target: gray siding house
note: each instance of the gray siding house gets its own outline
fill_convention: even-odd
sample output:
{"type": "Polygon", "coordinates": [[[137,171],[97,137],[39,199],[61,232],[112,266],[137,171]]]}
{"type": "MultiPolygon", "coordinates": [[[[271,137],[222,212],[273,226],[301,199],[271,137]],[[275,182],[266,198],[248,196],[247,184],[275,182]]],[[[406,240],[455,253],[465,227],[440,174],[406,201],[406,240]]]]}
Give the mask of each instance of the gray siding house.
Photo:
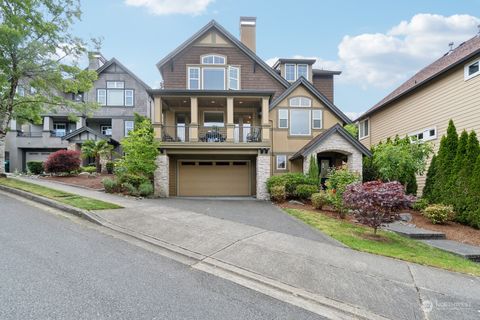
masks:
{"type": "MultiPolygon", "coordinates": [[[[89,69],[98,71],[98,78],[90,91],[82,94],[68,94],[67,98],[87,102],[96,102],[101,106],[90,116],[75,114],[79,119],[75,122],[69,121],[69,112],[60,110],[56,113],[44,114],[42,125],[26,124],[18,125],[15,120],[11,120],[10,129],[6,138],[6,159],[10,165],[6,168],[11,172],[26,170],[26,162],[31,161],[45,161],[50,153],[63,149],[79,150],[82,143],[86,140],[106,139],[116,146],[116,151],[121,152],[120,141],[133,128],[134,112],[150,118],[153,105],[153,100],[148,91],[150,87],[116,59],[106,60],[99,52],[90,52],[89,57],[89,69]]],[[[20,88],[19,94],[28,94],[28,88],[20,88]]]]}

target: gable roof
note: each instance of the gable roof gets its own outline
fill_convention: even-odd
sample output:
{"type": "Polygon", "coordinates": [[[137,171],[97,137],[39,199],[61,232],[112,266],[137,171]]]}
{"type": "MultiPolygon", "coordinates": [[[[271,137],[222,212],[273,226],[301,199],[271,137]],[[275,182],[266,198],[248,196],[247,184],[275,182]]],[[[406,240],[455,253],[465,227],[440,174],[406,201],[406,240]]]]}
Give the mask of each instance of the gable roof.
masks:
{"type": "Polygon", "coordinates": [[[283,100],[289,95],[298,87],[301,85],[305,86],[315,97],[323,103],[337,115],[341,119],[347,124],[352,123],[351,119],[347,116],[326,97],[315,87],[307,80],[302,76],[298,80],[291,84],[291,86],[286,90],[276,99],[270,104],[270,111],[274,108],[283,100]]]}
{"type": "Polygon", "coordinates": [[[112,58],[95,71],[99,74],[100,74],[113,64],[117,64],[121,68],[143,86],[147,91],[151,89],[151,87],[149,86],[131,71],[127,68],[119,61],[115,58],[112,58]]]}
{"type": "Polygon", "coordinates": [[[68,134],[67,134],[60,139],[65,140],[69,140],[76,136],[82,134],[80,133],[86,132],[90,133],[103,140],[107,140],[107,141],[112,143],[118,145],[118,141],[115,140],[110,137],[104,135],[97,131],[90,128],[91,127],[84,126],[80,128],[73,131],[68,134]]]}
{"type": "Polygon", "coordinates": [[[157,68],[161,71],[162,67],[171,60],[177,55],[204,35],[211,30],[214,29],[229,40],[239,49],[250,58],[253,60],[269,74],[287,88],[290,84],[287,80],[282,77],[273,69],[265,62],[260,58],[251,50],[239,40],[229,32],[217,22],[215,20],[211,20],[211,21],[192,36],[171,52],[156,64],[157,68]]]}
{"type": "Polygon", "coordinates": [[[331,135],[335,133],[338,133],[363,154],[366,156],[372,156],[371,152],[361,143],[356,139],[349,134],[341,125],[337,124],[318,135],[297,152],[289,159],[293,160],[301,157],[305,157],[311,150],[315,148],[331,135]]]}
{"type": "Polygon", "coordinates": [[[456,48],[435,61],[431,64],[421,70],[372,107],[366,112],[359,117],[356,121],[360,120],[366,117],[370,114],[384,107],[389,103],[394,101],[406,94],[414,90],[451,69],[480,53],[480,35],[478,35],[462,43],[456,48]]]}

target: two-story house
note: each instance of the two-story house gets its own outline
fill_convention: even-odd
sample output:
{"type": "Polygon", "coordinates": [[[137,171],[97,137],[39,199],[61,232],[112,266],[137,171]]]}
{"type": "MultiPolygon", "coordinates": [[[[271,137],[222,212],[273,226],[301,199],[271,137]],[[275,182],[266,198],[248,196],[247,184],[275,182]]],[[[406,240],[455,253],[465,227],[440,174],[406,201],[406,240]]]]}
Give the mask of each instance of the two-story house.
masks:
{"type": "MultiPolygon", "coordinates": [[[[422,141],[428,141],[433,144],[436,153],[440,143],[440,139],[446,132],[449,120],[453,120],[458,130],[474,130],[480,136],[480,38],[479,34],[458,46],[421,70],[372,107],[357,119],[359,126],[359,140],[368,148],[390,137],[401,136],[413,136],[422,141]]],[[[420,194],[425,182],[425,176],[418,176],[417,180],[420,194]]]]}
{"type": "Polygon", "coordinates": [[[161,142],[161,153],[157,160],[158,167],[155,177],[155,191],[157,196],[255,196],[260,199],[268,198],[265,182],[273,174],[308,171],[311,154],[318,158],[323,176],[330,166],[347,165],[350,169],[362,173],[362,155],[369,155],[369,151],[342,128],[351,120],[334,105],[333,77],[340,72],[313,69],[314,59],[279,59],[272,68],[256,55],[256,18],[242,17],[240,21],[240,41],[215,21],[209,23],[156,64],[163,78],[163,88],[149,91],[154,98],[153,122],[156,136],[161,142]]]}
{"type": "MultiPolygon", "coordinates": [[[[6,158],[9,162],[9,171],[25,171],[27,161],[45,161],[49,154],[58,150],[67,149],[79,150],[83,141],[105,139],[115,146],[117,152],[121,152],[120,141],[133,127],[134,113],[150,117],[153,106],[153,100],[149,93],[150,87],[116,59],[107,60],[98,52],[90,52],[88,69],[98,72],[98,78],[89,92],[78,94],[66,94],[67,98],[79,101],[97,102],[100,106],[92,115],[74,114],[78,120],[73,123],[69,110],[59,110],[55,113],[44,114],[42,125],[28,124],[17,124],[16,120],[11,121],[10,128],[6,140],[6,158]]],[[[20,87],[18,94],[29,94],[28,84],[20,87]]],[[[84,159],[84,165],[92,160],[84,159]]]]}

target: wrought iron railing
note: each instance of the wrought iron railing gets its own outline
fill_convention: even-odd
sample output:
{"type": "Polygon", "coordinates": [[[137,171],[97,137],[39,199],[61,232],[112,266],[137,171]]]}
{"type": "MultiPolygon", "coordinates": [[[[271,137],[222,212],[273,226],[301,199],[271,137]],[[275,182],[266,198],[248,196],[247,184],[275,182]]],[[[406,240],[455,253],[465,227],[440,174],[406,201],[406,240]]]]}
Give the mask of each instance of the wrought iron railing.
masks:
{"type": "Polygon", "coordinates": [[[26,132],[18,131],[17,134],[18,137],[27,137],[31,138],[36,137],[42,137],[43,135],[44,134],[40,131],[41,132],[26,132]]]}
{"type": "MultiPolygon", "coordinates": [[[[197,141],[201,143],[215,143],[232,141],[227,139],[227,127],[198,126],[198,137],[190,137],[190,127],[187,125],[165,126],[161,125],[161,141],[166,142],[184,142],[197,141]]],[[[233,137],[229,138],[235,143],[247,143],[262,142],[262,127],[242,126],[235,126],[233,130],[233,137]]]]}
{"type": "Polygon", "coordinates": [[[227,129],[224,127],[206,127],[200,126],[198,131],[199,133],[199,139],[197,139],[201,142],[226,142],[227,138],[227,129]]]}
{"type": "Polygon", "coordinates": [[[184,142],[189,141],[189,127],[185,125],[179,125],[175,126],[162,126],[161,134],[162,136],[162,141],[167,142],[184,142]]]}
{"type": "Polygon", "coordinates": [[[247,126],[243,125],[244,126],[235,126],[234,131],[234,142],[237,143],[244,143],[261,142],[261,133],[262,128],[260,127],[247,126]]]}

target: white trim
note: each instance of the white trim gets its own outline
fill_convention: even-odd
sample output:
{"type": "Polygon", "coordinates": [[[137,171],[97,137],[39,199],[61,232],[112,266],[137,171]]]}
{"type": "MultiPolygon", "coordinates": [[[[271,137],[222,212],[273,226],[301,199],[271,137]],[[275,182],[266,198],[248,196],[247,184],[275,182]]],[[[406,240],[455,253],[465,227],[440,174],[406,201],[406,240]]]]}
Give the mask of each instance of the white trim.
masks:
{"type": "Polygon", "coordinates": [[[426,128],[422,130],[416,131],[408,134],[409,137],[417,137],[417,140],[420,141],[429,141],[437,139],[438,133],[436,126],[434,126],[432,127],[426,128]],[[431,136],[430,131],[434,130],[434,135],[432,135],[431,136]],[[418,135],[419,135],[422,134],[422,138],[419,138],[418,135]]]}
{"type": "Polygon", "coordinates": [[[362,139],[369,137],[370,127],[369,117],[365,119],[358,122],[359,136],[359,140],[362,139]],[[361,131],[362,125],[366,122],[368,122],[368,129],[366,134],[365,135],[361,135],[362,131],[362,129],[361,131]]]}
{"type": "Polygon", "coordinates": [[[476,76],[480,75],[480,59],[476,59],[478,60],[473,61],[470,63],[466,65],[465,64],[464,71],[464,76],[465,80],[468,80],[476,76]],[[472,74],[469,74],[469,67],[475,64],[478,64],[479,70],[478,70],[472,74]]]}
{"type": "Polygon", "coordinates": [[[226,65],[227,63],[227,57],[223,55],[210,53],[210,54],[201,55],[200,58],[200,64],[205,65],[226,65]],[[203,61],[203,59],[209,57],[213,57],[213,62],[211,63],[207,63],[203,61]],[[222,58],[224,62],[222,63],[215,63],[215,59],[216,57],[218,58],[222,58]]]}
{"type": "Polygon", "coordinates": [[[296,96],[289,98],[288,103],[290,107],[299,108],[310,108],[312,105],[312,99],[308,97],[302,96],[296,96]],[[293,99],[298,99],[299,103],[300,104],[296,105],[292,104],[292,100],[295,100],[293,99]],[[304,101],[308,101],[308,105],[302,105],[303,100],[304,101]]]}
{"type": "Polygon", "coordinates": [[[109,80],[107,81],[106,82],[106,88],[109,89],[124,89],[125,87],[125,83],[124,81],[114,80],[109,80]],[[109,86],[109,84],[113,84],[113,86],[109,86]]]}
{"type": "Polygon", "coordinates": [[[323,127],[323,110],[319,109],[313,109],[312,112],[312,129],[322,129],[323,127]],[[319,127],[315,127],[314,122],[315,124],[315,120],[320,120],[320,125],[319,127]],[[319,117],[317,118],[315,117],[315,113],[318,112],[319,112],[319,117]]]}
{"type": "Polygon", "coordinates": [[[289,125],[289,110],[287,109],[278,109],[277,115],[278,117],[278,128],[287,129],[288,129],[289,125]],[[283,118],[283,120],[286,120],[287,125],[285,126],[281,126],[280,121],[282,118],[280,117],[280,113],[281,111],[285,111],[286,115],[286,118],[283,118]]]}
{"type": "Polygon", "coordinates": [[[290,109],[290,113],[289,116],[290,120],[289,127],[289,135],[292,136],[311,136],[312,126],[311,110],[309,109],[300,109],[294,108],[296,109],[290,109]],[[309,128],[308,134],[295,134],[291,132],[292,130],[292,123],[291,125],[292,117],[292,112],[295,111],[307,111],[308,113],[308,123],[309,125],[308,130],[309,128]]]}
{"type": "MultiPolygon", "coordinates": [[[[222,70],[223,72],[223,89],[219,89],[221,90],[225,90],[226,82],[226,68],[224,67],[202,67],[201,70],[202,71],[201,78],[202,78],[201,85],[202,90],[204,90],[205,78],[204,74],[205,70],[222,70]]],[[[219,90],[217,89],[211,89],[214,90],[219,90]]]]}
{"type": "Polygon", "coordinates": [[[305,79],[308,80],[309,78],[309,65],[307,64],[297,64],[296,69],[297,67],[296,75],[298,76],[296,77],[298,80],[299,76],[298,67],[301,66],[305,66],[306,68],[306,75],[305,79]]]}
{"type": "Polygon", "coordinates": [[[240,68],[236,66],[228,66],[227,71],[228,85],[228,89],[231,90],[239,90],[240,88],[240,68]],[[237,73],[237,77],[236,79],[231,77],[230,72],[235,69],[237,73]],[[231,85],[231,79],[233,79],[237,81],[237,86],[236,88],[232,88],[231,85]]]}
{"type": "Polygon", "coordinates": [[[278,154],[280,155],[276,155],[276,170],[287,170],[287,155],[283,154],[278,154]],[[284,159],[283,163],[284,161],[285,166],[284,168],[280,168],[279,165],[279,161],[281,158],[285,158],[284,159]]]}
{"type": "Polygon", "coordinates": [[[187,70],[187,87],[188,89],[192,89],[197,90],[201,88],[201,72],[200,67],[188,67],[187,70]],[[193,69],[197,69],[198,71],[198,79],[194,78],[190,78],[190,70],[192,70],[193,69]],[[198,80],[198,88],[191,88],[190,84],[190,80],[198,80]]]}

